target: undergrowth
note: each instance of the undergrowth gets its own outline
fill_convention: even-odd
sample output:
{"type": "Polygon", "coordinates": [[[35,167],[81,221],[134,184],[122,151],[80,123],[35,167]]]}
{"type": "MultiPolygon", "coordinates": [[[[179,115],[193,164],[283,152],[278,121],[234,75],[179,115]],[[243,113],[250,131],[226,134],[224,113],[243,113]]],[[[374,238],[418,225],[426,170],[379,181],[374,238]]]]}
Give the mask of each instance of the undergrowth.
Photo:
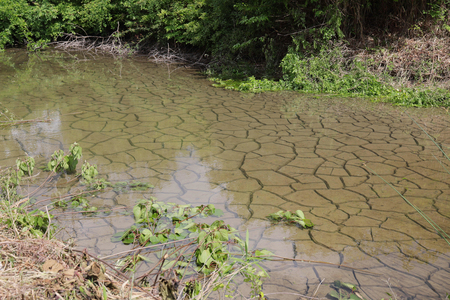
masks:
{"type": "Polygon", "coordinates": [[[221,87],[246,92],[257,93],[271,91],[291,90],[309,93],[319,93],[355,97],[364,97],[376,102],[386,102],[401,106],[420,107],[450,107],[450,91],[437,85],[422,85],[406,86],[405,81],[390,75],[389,68],[377,73],[373,71],[373,62],[356,57],[350,58],[343,54],[345,49],[342,45],[332,45],[321,49],[317,53],[306,55],[301,53],[292,48],[282,61],[283,78],[279,80],[257,79],[252,76],[244,80],[240,80],[213,78],[216,87],[221,87]]]}

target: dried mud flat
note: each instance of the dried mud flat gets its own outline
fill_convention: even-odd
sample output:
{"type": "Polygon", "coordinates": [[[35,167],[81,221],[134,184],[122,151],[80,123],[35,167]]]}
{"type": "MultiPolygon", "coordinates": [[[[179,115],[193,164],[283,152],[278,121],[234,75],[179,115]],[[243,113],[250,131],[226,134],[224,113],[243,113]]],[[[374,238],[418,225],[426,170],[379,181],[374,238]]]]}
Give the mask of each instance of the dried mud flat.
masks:
{"type": "MultiPolygon", "coordinates": [[[[76,141],[84,148],[84,160],[97,164],[101,173],[111,181],[138,180],[155,185],[153,193],[129,193],[111,192],[92,199],[92,205],[111,208],[133,204],[137,198],[154,196],[163,201],[198,204],[212,203],[226,212],[224,220],[236,227],[250,230],[252,245],[291,258],[318,260],[362,269],[366,272],[320,264],[298,263],[266,263],[271,277],[263,286],[270,299],[293,299],[292,292],[312,296],[318,284],[323,283],[315,296],[323,296],[329,291],[328,284],[336,280],[358,284],[366,297],[372,299],[386,298],[391,286],[398,299],[443,298],[450,289],[449,247],[393,189],[369,171],[368,167],[383,177],[445,230],[450,233],[450,177],[439,163],[448,164],[432,142],[401,109],[393,109],[380,104],[368,104],[358,99],[343,100],[288,93],[249,95],[210,87],[210,83],[192,74],[178,72],[168,73],[167,68],[140,61],[125,60],[119,62],[106,58],[98,58],[94,61],[73,63],[71,69],[51,61],[37,63],[36,76],[23,77],[20,69],[0,71],[0,80],[5,83],[0,95],[0,102],[20,117],[33,118],[49,115],[53,122],[18,126],[0,130],[0,165],[11,165],[17,156],[27,154],[47,159],[54,150],[76,141]],[[281,210],[303,210],[316,226],[311,231],[283,225],[270,226],[266,215],[281,210]]],[[[110,236],[132,224],[132,217],[115,213],[88,218],[77,215],[62,216],[60,221],[79,246],[102,255],[109,255],[128,248],[110,241],[110,236]]],[[[446,150],[450,142],[448,116],[438,111],[407,110],[446,150]]],[[[57,186],[46,194],[61,192],[57,186]]]]}

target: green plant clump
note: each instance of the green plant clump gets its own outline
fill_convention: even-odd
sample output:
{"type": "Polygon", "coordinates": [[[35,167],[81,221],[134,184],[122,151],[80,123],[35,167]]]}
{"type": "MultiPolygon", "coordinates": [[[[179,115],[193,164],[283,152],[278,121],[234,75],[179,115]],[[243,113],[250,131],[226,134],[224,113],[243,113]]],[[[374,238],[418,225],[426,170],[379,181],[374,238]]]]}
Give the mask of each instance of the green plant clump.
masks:
{"type": "Polygon", "coordinates": [[[82,149],[77,143],[73,143],[70,148],[70,153],[66,155],[63,150],[55,151],[52,155],[50,160],[47,165],[47,170],[52,171],[57,173],[60,172],[65,171],[70,174],[75,173],[78,162],[82,155],[82,149]]]}
{"type": "Polygon", "coordinates": [[[1,221],[9,227],[13,229],[19,236],[19,231],[24,232],[28,232],[37,237],[42,237],[45,235],[52,237],[55,231],[55,225],[50,222],[53,217],[50,213],[35,209],[29,210],[27,206],[29,199],[23,197],[18,193],[18,189],[24,176],[31,176],[34,170],[35,162],[31,156],[24,159],[16,159],[16,168],[7,168],[0,171],[0,209],[1,221]]]}
{"type": "Polygon", "coordinates": [[[393,78],[386,74],[380,77],[370,72],[370,66],[366,62],[354,60],[350,63],[343,56],[339,46],[333,48],[323,47],[315,54],[305,55],[292,49],[282,60],[281,65],[284,74],[281,80],[256,79],[255,77],[250,77],[245,80],[227,80],[215,79],[215,86],[245,92],[257,93],[271,91],[292,90],[310,93],[318,93],[357,97],[364,97],[374,101],[391,103],[395,105],[415,107],[450,107],[450,90],[436,87],[418,88],[402,87],[397,89],[393,78]]]}
{"type": "Polygon", "coordinates": [[[268,216],[269,220],[270,220],[276,223],[283,222],[285,222],[289,224],[296,224],[304,228],[312,228],[314,225],[311,221],[310,219],[306,219],[303,212],[300,210],[298,210],[294,213],[293,213],[289,211],[282,211],[282,210],[275,213],[271,214],[268,216]]]}
{"type": "Polygon", "coordinates": [[[342,282],[338,280],[335,280],[331,287],[335,289],[336,290],[331,291],[328,295],[334,299],[343,300],[364,300],[364,298],[358,293],[358,289],[354,284],[342,282]]]}
{"type": "Polygon", "coordinates": [[[35,160],[31,157],[27,157],[23,159],[17,159],[15,168],[10,168],[0,169],[0,213],[2,213],[2,221],[17,232],[22,231],[27,231],[36,236],[41,237],[45,235],[52,236],[55,230],[55,225],[51,222],[53,215],[49,212],[56,208],[71,209],[76,211],[80,211],[84,214],[90,214],[97,211],[97,207],[91,205],[85,195],[96,193],[107,188],[111,188],[117,191],[125,192],[129,190],[145,190],[152,187],[150,184],[134,181],[113,183],[108,182],[103,178],[98,178],[97,166],[85,162],[81,169],[81,174],[75,176],[75,181],[81,177],[80,183],[86,187],[83,191],[79,191],[75,194],[63,195],[58,199],[45,206],[46,211],[33,208],[34,203],[41,203],[31,196],[35,193],[54,177],[56,178],[63,174],[76,174],[76,170],[79,160],[82,155],[82,147],[76,143],[70,146],[68,155],[62,150],[55,151],[50,160],[43,169],[50,171],[48,177],[40,187],[31,194],[25,197],[18,193],[22,180],[26,176],[32,176],[35,166],[35,160]]]}
{"type": "MultiPolygon", "coordinates": [[[[174,271],[181,279],[186,276],[192,278],[185,286],[184,292],[191,297],[196,297],[202,294],[205,282],[197,278],[198,274],[215,278],[213,284],[214,288],[210,292],[221,289],[225,289],[231,298],[234,292],[230,285],[237,274],[243,276],[245,282],[250,283],[253,297],[261,294],[262,278],[268,276],[258,262],[272,255],[268,250],[257,250],[250,253],[248,231],[245,242],[240,239],[235,229],[227,225],[221,220],[217,220],[209,224],[196,221],[199,217],[216,216],[222,215],[222,211],[217,209],[212,204],[193,207],[189,205],[178,205],[174,203],[158,202],[154,199],[139,201],[133,208],[134,217],[136,224],[132,226],[126,231],[117,233],[113,239],[115,241],[121,241],[125,244],[132,244],[144,247],[151,245],[160,245],[169,250],[159,255],[161,262],[160,270],[169,274],[174,271]],[[179,241],[181,246],[175,244],[174,241],[179,241]]],[[[121,262],[121,267],[134,271],[138,262],[146,261],[145,257],[139,254],[131,256],[121,262]]],[[[140,280],[147,280],[144,275],[140,280]]]]}

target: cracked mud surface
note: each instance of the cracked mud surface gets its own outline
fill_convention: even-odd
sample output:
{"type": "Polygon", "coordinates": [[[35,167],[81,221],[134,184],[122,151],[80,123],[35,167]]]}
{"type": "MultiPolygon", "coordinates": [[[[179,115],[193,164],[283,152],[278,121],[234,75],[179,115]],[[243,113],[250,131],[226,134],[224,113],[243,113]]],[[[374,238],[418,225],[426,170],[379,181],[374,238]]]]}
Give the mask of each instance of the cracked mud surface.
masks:
{"type": "MultiPolygon", "coordinates": [[[[355,99],[343,100],[292,93],[243,94],[211,87],[211,83],[192,73],[179,70],[169,74],[166,66],[157,66],[142,60],[116,60],[98,57],[88,61],[75,61],[61,54],[51,54],[57,58],[27,59],[25,52],[5,53],[16,63],[15,67],[0,64],[0,102],[21,118],[30,119],[50,115],[52,122],[18,126],[0,130],[0,166],[12,165],[17,156],[28,154],[43,162],[58,148],[66,149],[76,140],[83,148],[83,159],[98,165],[100,173],[110,181],[137,180],[155,185],[152,192],[129,193],[109,192],[92,199],[92,205],[111,208],[134,204],[136,199],[153,196],[163,201],[198,204],[212,203],[225,211],[224,219],[233,226],[250,232],[252,246],[268,249],[281,256],[339,264],[365,270],[370,273],[323,264],[295,263],[266,263],[271,278],[263,286],[270,299],[298,299],[290,293],[313,295],[318,284],[325,279],[315,296],[323,296],[330,291],[328,284],[336,280],[358,284],[366,297],[372,299],[386,298],[390,284],[397,297],[413,299],[442,298],[450,291],[450,248],[397,192],[369,170],[374,171],[423,211],[449,234],[450,230],[450,176],[440,164],[449,165],[430,139],[403,111],[355,99]],[[284,225],[271,226],[266,215],[281,210],[303,210],[316,226],[311,231],[284,225]]],[[[112,234],[132,224],[132,217],[114,213],[106,216],[85,217],[74,214],[60,218],[80,246],[105,255],[129,248],[109,241],[112,234]]],[[[450,143],[449,117],[439,111],[407,109],[445,151],[450,143]]],[[[46,194],[63,193],[65,188],[56,186],[46,194]]]]}

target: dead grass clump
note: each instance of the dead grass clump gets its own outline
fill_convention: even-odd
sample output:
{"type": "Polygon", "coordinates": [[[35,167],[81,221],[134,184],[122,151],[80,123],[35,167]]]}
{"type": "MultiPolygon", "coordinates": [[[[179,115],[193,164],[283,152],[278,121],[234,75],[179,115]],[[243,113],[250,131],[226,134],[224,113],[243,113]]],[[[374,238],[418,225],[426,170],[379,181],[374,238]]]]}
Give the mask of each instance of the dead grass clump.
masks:
{"type": "Polygon", "coordinates": [[[450,80],[450,52],[447,51],[450,47],[450,38],[445,36],[438,36],[430,34],[419,37],[399,37],[392,35],[384,37],[366,37],[363,43],[357,43],[354,41],[350,41],[353,56],[363,61],[368,63],[372,72],[376,74],[388,74],[394,77],[398,83],[407,86],[412,86],[415,84],[431,84],[447,82],[450,80]]]}
{"type": "Polygon", "coordinates": [[[123,42],[120,36],[119,30],[107,37],[95,36],[86,36],[75,34],[63,34],[63,40],[51,43],[57,49],[67,51],[82,51],[91,54],[109,54],[115,57],[123,57],[137,55],[146,57],[151,61],[157,63],[173,63],[182,64],[187,67],[203,67],[207,66],[208,59],[206,59],[204,52],[200,53],[191,49],[181,49],[178,47],[171,47],[168,43],[167,48],[159,46],[155,44],[151,45],[143,44],[138,47],[127,42],[123,42]]]}
{"type": "Polygon", "coordinates": [[[73,50],[90,52],[99,53],[108,53],[114,56],[128,56],[133,54],[136,51],[122,42],[117,36],[115,32],[108,37],[94,36],[86,36],[74,34],[63,34],[64,41],[60,41],[53,43],[57,49],[68,51],[69,50],[73,50]]]}
{"type": "Polygon", "coordinates": [[[0,231],[0,299],[122,299],[126,298],[143,299],[160,299],[156,289],[148,288],[133,288],[129,281],[117,275],[111,270],[106,269],[104,265],[85,253],[76,253],[66,244],[55,239],[35,238],[24,232],[20,237],[16,237],[5,225],[0,231]]]}

